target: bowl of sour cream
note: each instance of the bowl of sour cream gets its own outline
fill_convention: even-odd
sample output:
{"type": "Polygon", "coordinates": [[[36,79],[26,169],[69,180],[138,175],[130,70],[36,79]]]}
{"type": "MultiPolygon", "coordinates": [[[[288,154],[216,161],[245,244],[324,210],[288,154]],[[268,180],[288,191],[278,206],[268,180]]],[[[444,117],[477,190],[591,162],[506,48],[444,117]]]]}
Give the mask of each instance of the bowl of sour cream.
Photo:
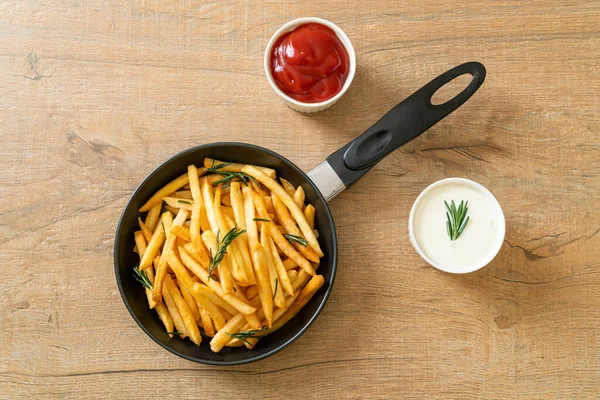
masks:
{"type": "Polygon", "coordinates": [[[433,267],[446,272],[459,274],[474,272],[491,262],[502,246],[505,234],[505,218],[500,204],[488,189],[476,182],[462,178],[448,178],[436,182],[427,187],[417,198],[411,210],[409,220],[409,237],[412,245],[418,254],[433,267]]]}

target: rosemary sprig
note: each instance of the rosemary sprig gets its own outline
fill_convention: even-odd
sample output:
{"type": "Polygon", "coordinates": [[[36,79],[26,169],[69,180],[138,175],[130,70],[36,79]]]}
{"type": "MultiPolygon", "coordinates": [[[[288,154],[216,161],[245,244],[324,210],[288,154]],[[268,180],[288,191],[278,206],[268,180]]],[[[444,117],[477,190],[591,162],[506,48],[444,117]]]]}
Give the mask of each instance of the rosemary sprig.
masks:
{"type": "Polygon", "coordinates": [[[215,166],[213,160],[213,165],[209,168],[206,169],[206,171],[212,173],[221,175],[223,178],[218,180],[213,183],[213,186],[216,186],[220,184],[224,184],[224,188],[229,186],[231,182],[236,181],[242,182],[243,184],[247,186],[249,181],[254,178],[242,172],[238,172],[222,171],[221,169],[231,164],[229,163],[225,163],[219,164],[215,166]]]}
{"type": "Polygon", "coordinates": [[[215,248],[217,249],[214,255],[210,251],[210,263],[208,273],[208,279],[210,280],[212,277],[212,273],[214,270],[221,262],[223,258],[227,251],[227,247],[231,244],[233,240],[247,231],[244,229],[238,229],[236,225],[224,236],[222,241],[219,241],[220,234],[220,230],[217,231],[216,238],[216,244],[215,248]]]}
{"type": "Polygon", "coordinates": [[[271,220],[266,218],[253,218],[253,221],[260,222],[271,222],[271,220]]]}
{"type": "Polygon", "coordinates": [[[445,200],[444,203],[447,210],[446,214],[447,218],[446,224],[447,232],[452,242],[457,239],[458,239],[463,232],[466,226],[470,219],[470,217],[466,216],[468,209],[468,201],[461,201],[457,209],[454,199],[452,200],[450,206],[445,200]]]}
{"type": "Polygon", "coordinates": [[[187,204],[191,205],[193,203],[187,200],[185,200],[179,199],[178,202],[181,203],[187,204]]]}
{"type": "Polygon", "coordinates": [[[298,243],[303,246],[307,246],[309,242],[302,237],[297,235],[289,234],[283,234],[284,237],[291,243],[295,242],[298,243]]]}
{"type": "Polygon", "coordinates": [[[263,336],[262,335],[258,335],[256,334],[262,332],[267,329],[267,325],[263,326],[258,330],[251,330],[234,333],[233,334],[227,333],[230,337],[237,339],[245,343],[246,344],[251,345],[251,343],[246,339],[252,338],[259,339],[263,336]]]}
{"type": "Polygon", "coordinates": [[[275,288],[272,299],[274,300],[278,289],[278,278],[276,278],[275,281],[275,288]]]}
{"type": "Polygon", "coordinates": [[[137,264],[134,268],[134,275],[135,279],[148,289],[153,290],[153,288],[152,284],[147,276],[145,272],[139,270],[139,266],[137,264]]]}

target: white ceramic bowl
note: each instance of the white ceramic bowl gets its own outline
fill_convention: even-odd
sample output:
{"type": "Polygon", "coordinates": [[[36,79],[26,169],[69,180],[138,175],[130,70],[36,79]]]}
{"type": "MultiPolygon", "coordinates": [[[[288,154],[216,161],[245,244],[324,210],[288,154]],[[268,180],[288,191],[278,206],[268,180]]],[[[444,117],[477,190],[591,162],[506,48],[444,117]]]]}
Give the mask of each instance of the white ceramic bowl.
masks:
{"type": "Polygon", "coordinates": [[[276,31],[268,42],[264,57],[264,67],[267,78],[272,88],[287,104],[290,108],[303,113],[313,113],[325,110],[333,105],[341,98],[348,89],[354,77],[356,69],[356,58],[354,49],[347,35],[336,25],[326,20],[313,17],[306,17],[293,20],[285,24],[276,31]],[[347,50],[349,57],[349,72],[346,80],[340,92],[333,97],[325,101],[317,103],[304,103],[296,100],[288,96],[278,87],[271,74],[270,61],[272,48],[277,39],[284,34],[293,30],[298,27],[308,23],[317,23],[328,27],[334,31],[347,50]]]}
{"type": "MultiPolygon", "coordinates": [[[[427,187],[416,199],[410,212],[408,229],[410,241],[416,252],[430,265],[442,271],[459,274],[473,272],[480,269],[492,261],[502,246],[505,235],[505,220],[503,211],[498,201],[489,190],[480,184],[464,178],[448,178],[436,182],[427,187]],[[451,242],[444,229],[445,218],[443,201],[438,200],[434,202],[435,196],[435,190],[451,190],[454,188],[455,192],[459,190],[471,190],[479,196],[479,204],[469,201],[469,214],[473,213],[474,207],[481,207],[485,201],[484,210],[479,209],[478,223],[492,223],[493,228],[483,226],[484,229],[493,230],[495,237],[483,239],[484,235],[472,234],[471,238],[479,239],[483,242],[478,244],[477,249],[483,249],[482,255],[473,260],[458,266],[456,260],[450,260],[450,257],[445,258],[438,255],[433,257],[424,250],[425,245],[422,246],[415,231],[421,229],[429,234],[420,236],[430,238],[429,247],[433,246],[437,249],[441,246],[449,246],[456,252],[458,247],[452,247],[458,245],[471,249],[475,247],[469,242],[458,242],[468,240],[462,237],[467,235],[467,228],[474,222],[472,218],[465,229],[465,233],[454,242],[451,242]],[[427,214],[432,215],[434,225],[439,220],[439,229],[434,232],[439,236],[434,238],[429,229],[414,225],[421,223],[428,226],[435,226],[424,224],[427,214]],[[420,214],[422,221],[417,221],[417,210],[421,207],[425,207],[420,214]],[[489,221],[484,220],[489,216],[489,221]]],[[[457,198],[453,199],[457,202],[462,199],[457,198]]],[[[448,203],[452,198],[447,198],[448,203]]]]}

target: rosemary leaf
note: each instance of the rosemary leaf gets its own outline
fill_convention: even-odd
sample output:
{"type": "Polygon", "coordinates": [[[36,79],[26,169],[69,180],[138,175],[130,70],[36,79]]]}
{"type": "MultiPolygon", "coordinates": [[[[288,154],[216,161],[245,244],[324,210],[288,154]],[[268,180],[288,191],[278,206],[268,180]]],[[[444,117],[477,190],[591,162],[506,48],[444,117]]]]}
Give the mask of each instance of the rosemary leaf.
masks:
{"type": "Polygon", "coordinates": [[[208,273],[208,279],[210,280],[212,277],[212,273],[214,269],[218,267],[227,251],[227,248],[237,237],[246,232],[246,229],[238,229],[236,225],[224,236],[222,241],[219,241],[220,234],[220,230],[217,231],[216,238],[216,246],[215,244],[216,251],[214,255],[210,251],[210,263],[208,273]]]}
{"type": "Polygon", "coordinates": [[[252,338],[259,339],[263,336],[261,335],[257,335],[257,333],[264,332],[267,328],[267,326],[263,326],[258,330],[251,330],[234,333],[231,333],[233,334],[227,332],[226,334],[233,338],[237,339],[245,343],[246,344],[251,345],[251,343],[246,339],[252,338]]]}
{"type": "Polygon", "coordinates": [[[307,246],[309,242],[302,237],[297,235],[289,234],[283,234],[284,237],[291,243],[295,242],[300,244],[303,246],[307,246]]]}
{"type": "Polygon", "coordinates": [[[260,222],[271,222],[271,220],[270,219],[262,218],[253,218],[253,221],[260,222]]]}
{"type": "Polygon", "coordinates": [[[148,289],[153,290],[153,288],[152,284],[147,276],[145,272],[139,270],[139,266],[137,264],[134,268],[134,278],[139,282],[145,287],[148,289]]]}
{"type": "Polygon", "coordinates": [[[444,199],[444,203],[447,211],[446,214],[447,219],[446,222],[446,229],[451,241],[457,240],[463,232],[466,226],[470,219],[467,215],[468,209],[468,201],[461,201],[457,208],[455,201],[453,199],[449,205],[444,199]]]}
{"type": "Polygon", "coordinates": [[[185,200],[179,199],[178,202],[181,203],[187,204],[191,205],[193,203],[187,200],[185,200]]]}

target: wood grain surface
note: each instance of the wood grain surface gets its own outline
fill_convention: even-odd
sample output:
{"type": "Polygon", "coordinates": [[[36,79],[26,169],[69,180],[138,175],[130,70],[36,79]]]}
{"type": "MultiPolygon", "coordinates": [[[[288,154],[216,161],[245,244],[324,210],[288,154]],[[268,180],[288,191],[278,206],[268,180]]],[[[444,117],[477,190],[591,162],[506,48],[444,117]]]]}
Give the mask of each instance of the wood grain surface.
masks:
{"type": "Polygon", "coordinates": [[[71,0],[25,1],[0,1],[0,398],[41,398],[374,399],[600,399],[600,2],[580,0],[392,1],[317,1],[71,0]],[[367,177],[330,203],[338,229],[340,260],[334,292],[319,319],[299,341],[273,357],[250,365],[228,368],[208,367],[185,361],[161,349],[139,329],[120,299],[113,272],[113,241],[118,216],[134,188],[153,168],[174,153],[195,145],[221,140],[249,142],[274,149],[306,170],[366,129],[395,104],[443,71],[470,59],[482,62],[489,72],[485,83],[470,101],[425,134],[387,157],[367,177]],[[490,188],[505,209],[507,237],[498,257],[483,270],[463,277],[442,273],[424,263],[408,244],[407,223],[410,206],[422,189],[436,180],[455,176],[471,178],[490,188]],[[348,35],[356,48],[358,72],[348,93],[330,111],[308,116],[289,110],[269,87],[263,71],[263,51],[270,36],[284,22],[302,16],[317,16],[336,22],[348,35]]]}

